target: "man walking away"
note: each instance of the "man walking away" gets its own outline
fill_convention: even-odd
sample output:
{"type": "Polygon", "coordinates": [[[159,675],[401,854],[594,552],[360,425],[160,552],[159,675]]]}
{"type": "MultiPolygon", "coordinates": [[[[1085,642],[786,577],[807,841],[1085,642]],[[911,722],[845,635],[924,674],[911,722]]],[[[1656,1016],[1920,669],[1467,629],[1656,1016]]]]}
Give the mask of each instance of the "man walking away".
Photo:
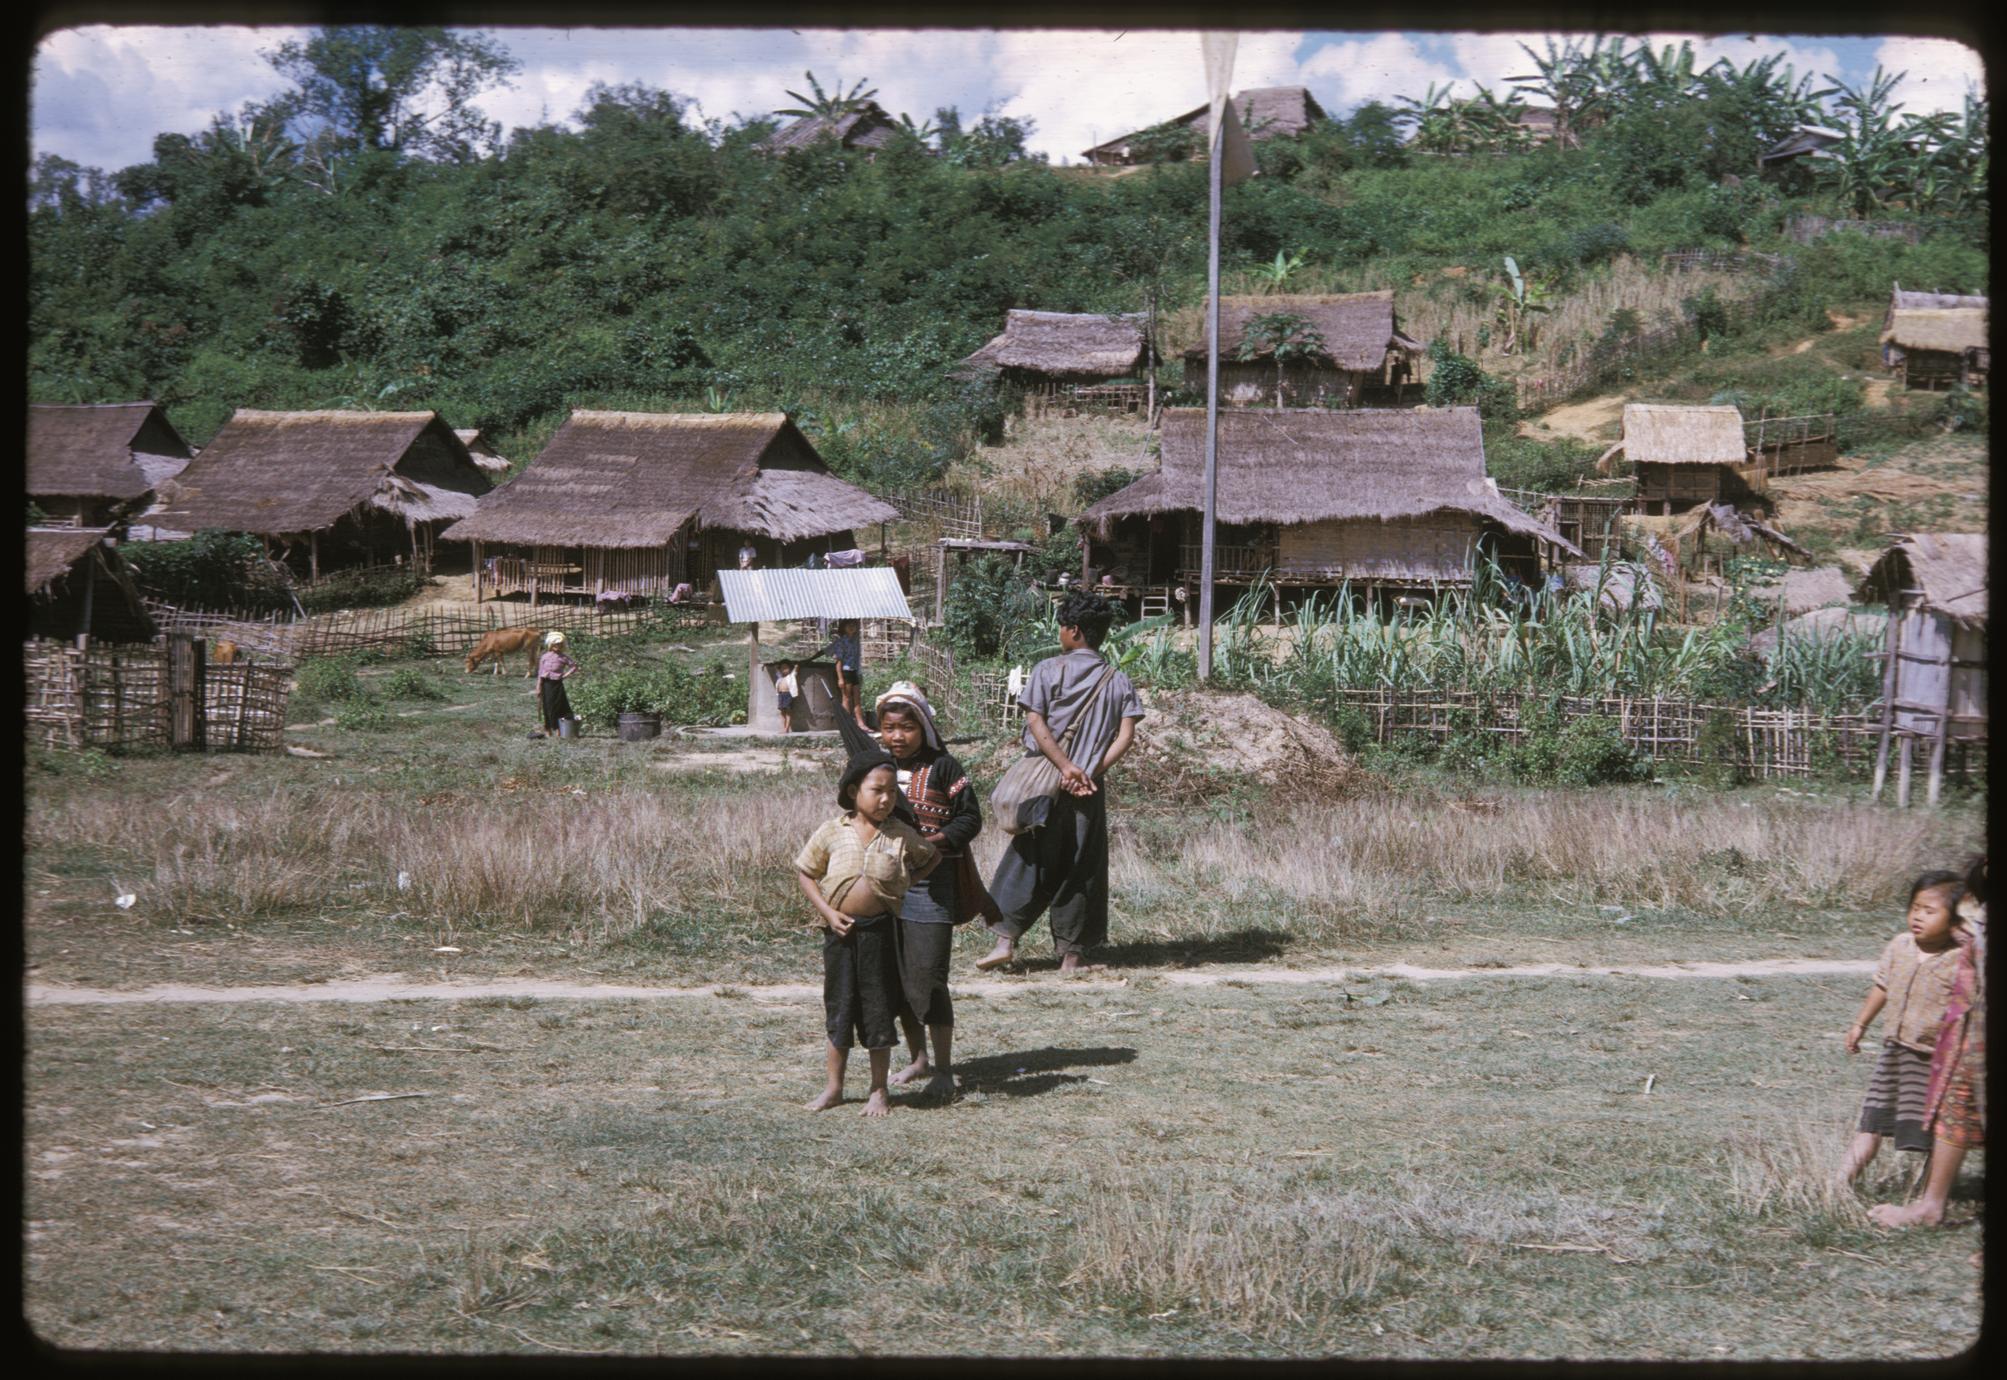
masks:
{"type": "Polygon", "coordinates": [[[984,971],[1014,961],[1016,941],[1048,910],[1062,974],[1080,970],[1089,951],[1106,941],[1108,873],[1106,774],[1130,748],[1143,708],[1131,680],[1097,652],[1117,612],[1102,596],[1084,588],[1068,594],[1057,609],[1062,654],[1037,663],[1018,701],[1026,712],[1023,747],[1044,755],[1061,774],[1060,788],[1044,825],[1014,836],[988,888],[1003,914],[996,947],[975,965],[984,971]],[[1078,719],[1069,757],[1058,743],[1078,719]]]}

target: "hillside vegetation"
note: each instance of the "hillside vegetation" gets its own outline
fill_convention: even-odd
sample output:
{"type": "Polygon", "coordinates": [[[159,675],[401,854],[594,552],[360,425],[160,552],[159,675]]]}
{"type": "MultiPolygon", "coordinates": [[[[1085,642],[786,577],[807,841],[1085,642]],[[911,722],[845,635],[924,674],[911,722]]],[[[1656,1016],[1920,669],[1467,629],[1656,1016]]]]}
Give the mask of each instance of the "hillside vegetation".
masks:
{"type": "MultiPolygon", "coordinates": [[[[880,488],[932,481],[984,440],[1000,441],[1009,399],[948,377],[948,366],[996,332],[1010,306],[1085,311],[1191,308],[1203,291],[1204,167],[1188,159],[1102,176],[1024,158],[1023,124],[990,118],[965,130],[950,110],[871,159],[827,144],[774,158],[754,150],[773,120],[694,123],[679,96],[643,87],[595,87],[572,127],[463,130],[420,138],[348,117],[336,47],[380,31],[327,30],[280,65],[299,88],[273,104],[221,116],[200,136],[160,135],[150,162],[109,173],[43,156],[30,177],[30,393],[39,402],[158,399],[192,442],[205,443],[236,406],[440,409],[455,426],[483,425],[518,462],[532,457],[572,406],[789,410],[841,472],[880,488]]],[[[1668,279],[1656,257],[1669,248],[1775,246],[1793,209],[1848,210],[1849,186],[1781,187],[1754,178],[1755,150],[1801,112],[1789,101],[1690,74],[1683,84],[1634,80],[1570,146],[1490,154],[1408,113],[1423,137],[1402,146],[1383,106],[1262,147],[1263,175],[1226,193],[1223,252],[1229,290],[1399,288],[1404,321],[1445,336],[1486,370],[1523,369],[1669,317],[1709,322],[1728,285],[1668,279]],[[1489,336],[1507,253],[1525,273],[1531,341],[1508,361],[1489,336]],[[1266,267],[1287,253],[1301,262],[1293,274],[1266,267]]],[[[1833,306],[1873,307],[1895,277],[1914,287],[1983,292],[1989,220],[1982,181],[1881,199],[1858,210],[1929,223],[1921,244],[1843,235],[1800,249],[1787,280],[1716,332],[1815,329],[1833,306]]],[[[1983,106],[1965,139],[1984,153],[1983,106]]],[[[507,55],[487,49],[494,81],[508,74],[507,55]]]]}

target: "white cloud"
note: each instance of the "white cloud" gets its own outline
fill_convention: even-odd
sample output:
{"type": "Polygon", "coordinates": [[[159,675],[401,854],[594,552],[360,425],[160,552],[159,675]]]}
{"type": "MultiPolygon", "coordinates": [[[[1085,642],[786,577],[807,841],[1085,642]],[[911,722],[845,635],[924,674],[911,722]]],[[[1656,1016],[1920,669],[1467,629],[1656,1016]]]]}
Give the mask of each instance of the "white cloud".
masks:
{"type": "Polygon", "coordinates": [[[57,31],[40,42],[34,59],[31,104],[32,143],[36,153],[52,152],[89,166],[114,169],[150,159],[154,135],[165,132],[195,133],[205,127],[216,112],[233,111],[245,101],[268,99],[288,86],[260,53],[305,31],[291,28],[108,26],[97,25],[57,31]]]}
{"type": "Polygon", "coordinates": [[[1299,65],[1303,79],[1319,94],[1320,103],[1335,116],[1369,100],[1392,105],[1402,96],[1423,97],[1429,84],[1454,84],[1457,95],[1474,95],[1474,86],[1460,79],[1463,73],[1423,53],[1411,37],[1394,32],[1324,43],[1299,65]]]}
{"type": "Polygon", "coordinates": [[[1886,71],[1907,73],[1894,95],[1908,113],[1923,115],[1946,110],[1960,110],[1968,90],[1975,88],[1983,94],[1985,78],[1983,61],[1977,51],[1950,39],[1904,37],[1887,39],[1876,48],[1875,59],[1886,71]]]}

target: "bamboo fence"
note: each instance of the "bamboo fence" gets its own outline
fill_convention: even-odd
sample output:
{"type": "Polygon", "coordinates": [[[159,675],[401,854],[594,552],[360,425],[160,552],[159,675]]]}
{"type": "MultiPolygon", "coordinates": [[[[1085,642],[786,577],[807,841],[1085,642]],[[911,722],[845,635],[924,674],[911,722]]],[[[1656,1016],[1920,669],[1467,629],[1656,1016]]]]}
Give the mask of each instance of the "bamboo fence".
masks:
{"type": "Polygon", "coordinates": [[[708,606],[654,605],[643,609],[602,611],[585,605],[549,605],[536,608],[517,604],[429,605],[343,611],[288,620],[275,617],[248,619],[228,613],[189,610],[148,602],[161,631],[191,631],[214,640],[229,640],[254,653],[286,660],[363,651],[423,650],[425,654],[443,656],[464,655],[486,632],[526,626],[572,634],[617,635],[651,629],[701,627],[713,621],[708,606]]]}
{"type": "Polygon", "coordinates": [[[1876,221],[1832,218],[1810,213],[1797,213],[1788,218],[1783,226],[1783,235],[1794,242],[1808,245],[1836,231],[1849,231],[1879,238],[1901,239],[1913,244],[1920,242],[1924,227],[1914,222],[1876,221]]]}
{"type": "MultiPolygon", "coordinates": [[[[45,641],[31,641],[24,646],[25,723],[28,740],[59,748],[124,750],[168,747],[171,738],[168,654],[165,645],[78,647],[45,641]]],[[[292,674],[287,667],[236,664],[205,667],[203,677],[203,740],[207,751],[272,751],[281,747],[292,674]]]]}

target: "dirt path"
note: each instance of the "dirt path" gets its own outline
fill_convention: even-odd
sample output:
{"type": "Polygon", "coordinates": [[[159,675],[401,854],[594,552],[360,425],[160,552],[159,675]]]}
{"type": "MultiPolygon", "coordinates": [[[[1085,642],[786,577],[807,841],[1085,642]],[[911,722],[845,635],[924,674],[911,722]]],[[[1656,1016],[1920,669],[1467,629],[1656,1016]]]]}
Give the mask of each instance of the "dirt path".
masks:
{"type": "Polygon", "coordinates": [[[1519,434],[1537,439],[1571,438],[1590,443],[1605,443],[1614,439],[1621,426],[1625,398],[1620,395],[1607,395],[1555,408],[1520,425],[1519,434]]]}
{"type": "MultiPolygon", "coordinates": [[[[25,992],[30,1006],[72,1005],[305,1003],[518,998],[538,1000],[647,1000],[727,996],[779,1002],[816,1000],[821,995],[820,984],[667,986],[569,982],[550,978],[420,982],[386,976],[315,984],[223,987],[165,984],[130,991],[30,983],[25,992]]],[[[1770,960],[1595,966],[1544,963],[1478,968],[1430,968],[1406,964],[1358,968],[1221,968],[1202,971],[1131,970],[1131,974],[1060,981],[1049,974],[1014,978],[974,978],[953,983],[957,992],[988,997],[1006,997],[1032,991],[1117,989],[1128,985],[1130,976],[1155,978],[1173,987],[1336,984],[1378,978],[1421,982],[1481,978],[1626,976],[1665,979],[1815,976],[1870,973],[1870,960],[1770,960]]]]}

